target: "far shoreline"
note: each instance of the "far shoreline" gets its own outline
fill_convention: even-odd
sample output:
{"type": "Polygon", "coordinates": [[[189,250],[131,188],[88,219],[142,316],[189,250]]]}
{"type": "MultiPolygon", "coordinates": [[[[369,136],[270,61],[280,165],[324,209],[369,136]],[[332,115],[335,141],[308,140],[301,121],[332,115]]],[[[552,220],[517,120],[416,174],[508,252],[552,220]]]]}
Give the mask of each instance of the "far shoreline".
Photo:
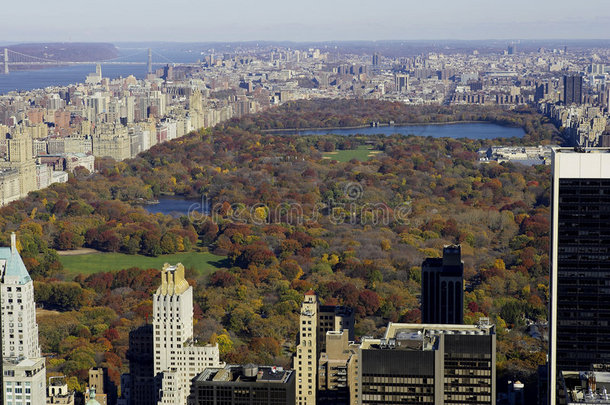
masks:
{"type": "Polygon", "coordinates": [[[487,120],[452,120],[454,121],[440,122],[424,122],[396,123],[391,125],[388,123],[380,123],[376,126],[369,125],[347,126],[317,127],[299,128],[289,128],[279,129],[279,128],[260,130],[263,133],[271,133],[294,132],[298,133],[301,132],[313,131],[361,129],[367,128],[388,127],[406,127],[410,126],[447,125],[472,124],[478,124],[476,123],[495,125],[508,128],[522,128],[525,134],[528,134],[523,127],[516,125],[509,125],[499,122],[487,120]]]}

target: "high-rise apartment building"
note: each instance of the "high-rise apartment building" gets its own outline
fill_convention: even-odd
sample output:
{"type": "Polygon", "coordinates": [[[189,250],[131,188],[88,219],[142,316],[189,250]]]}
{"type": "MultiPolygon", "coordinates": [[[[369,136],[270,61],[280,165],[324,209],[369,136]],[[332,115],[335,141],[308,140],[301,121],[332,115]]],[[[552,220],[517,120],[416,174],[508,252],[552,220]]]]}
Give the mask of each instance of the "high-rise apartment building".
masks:
{"type": "Polygon", "coordinates": [[[372,65],[374,66],[378,66],[379,64],[379,55],[378,53],[374,53],[372,57],[372,65]]]}
{"type": "Polygon", "coordinates": [[[461,259],[461,247],[457,245],[444,246],[442,258],[426,258],[422,264],[422,292],[421,296],[422,306],[422,323],[457,324],[463,324],[463,263],[461,259]]]}
{"type": "Polygon", "coordinates": [[[305,295],[301,310],[299,325],[299,341],[296,350],[293,367],[296,373],[296,384],[295,391],[296,405],[316,404],[317,348],[318,299],[316,295],[313,291],[309,291],[305,295]]]}
{"type": "Polygon", "coordinates": [[[38,339],[38,327],[36,320],[33,283],[17,249],[16,235],[12,233],[11,238],[11,247],[0,247],[0,268],[2,303],[2,344],[4,385],[3,389],[5,405],[29,405],[46,403],[46,377],[45,360],[41,355],[38,339]]]}
{"type": "Polygon", "coordinates": [[[299,329],[299,341],[297,347],[297,351],[293,360],[293,367],[296,373],[296,385],[295,392],[297,405],[315,404],[317,400],[317,376],[318,368],[317,361],[321,353],[326,351],[326,341],[327,332],[335,332],[344,331],[349,340],[354,340],[354,316],[353,309],[341,306],[330,306],[320,305],[315,292],[310,291],[305,294],[301,310],[299,329]]]}
{"type": "Polygon", "coordinates": [[[576,104],[582,104],[582,94],[583,78],[579,75],[574,76],[563,76],[563,83],[564,86],[563,91],[563,98],[565,105],[576,104]]]}
{"type": "Polygon", "coordinates": [[[549,405],[555,405],[559,377],[562,371],[588,371],[595,367],[610,366],[610,265],[610,186],[610,148],[577,149],[558,148],[553,150],[551,255],[549,319],[549,405]]]}
{"type": "Polygon", "coordinates": [[[395,88],[398,93],[405,93],[408,91],[409,85],[409,75],[407,74],[396,73],[394,77],[395,83],[395,88]]]}
{"type": "Polygon", "coordinates": [[[190,391],[192,379],[207,367],[221,367],[225,365],[220,363],[218,345],[197,345],[193,333],[193,293],[192,288],[185,279],[185,269],[181,263],[174,266],[164,265],[161,276],[161,285],[154,294],[153,301],[154,359],[154,373],[161,378],[161,387],[158,404],[175,405],[186,405],[190,391]]]}
{"type": "Polygon", "coordinates": [[[404,324],[390,323],[383,339],[363,339],[359,353],[358,383],[359,405],[387,404],[406,404],[425,403],[438,405],[449,404],[487,404],[492,405],[496,403],[496,376],[495,351],[496,341],[495,328],[485,317],[476,325],[404,324]]]}

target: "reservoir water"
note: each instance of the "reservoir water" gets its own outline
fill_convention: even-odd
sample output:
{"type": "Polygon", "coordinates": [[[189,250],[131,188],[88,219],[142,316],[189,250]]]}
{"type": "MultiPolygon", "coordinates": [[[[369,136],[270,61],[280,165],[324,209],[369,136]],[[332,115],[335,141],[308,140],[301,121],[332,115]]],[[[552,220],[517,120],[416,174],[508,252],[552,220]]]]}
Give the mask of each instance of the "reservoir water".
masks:
{"type": "Polygon", "coordinates": [[[142,206],[149,212],[153,214],[160,213],[177,217],[190,214],[188,212],[201,213],[207,213],[209,207],[205,207],[202,211],[202,200],[185,199],[184,197],[176,196],[174,197],[160,197],[157,204],[151,204],[142,206]]]}
{"type": "Polygon", "coordinates": [[[388,136],[396,134],[404,135],[429,136],[439,138],[443,137],[456,138],[489,139],[502,138],[521,137],[526,134],[523,129],[518,127],[508,127],[490,123],[480,122],[473,123],[438,124],[418,125],[408,125],[353,128],[319,129],[313,130],[292,130],[273,132],[275,134],[302,135],[323,135],[327,134],[342,135],[386,135],[388,136]]]}

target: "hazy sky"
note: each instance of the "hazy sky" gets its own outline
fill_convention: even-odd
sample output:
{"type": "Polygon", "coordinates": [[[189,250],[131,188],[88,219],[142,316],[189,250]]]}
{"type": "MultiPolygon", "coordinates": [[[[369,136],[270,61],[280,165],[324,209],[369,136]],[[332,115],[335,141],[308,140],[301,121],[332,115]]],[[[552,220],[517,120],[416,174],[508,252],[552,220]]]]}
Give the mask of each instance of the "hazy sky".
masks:
{"type": "Polygon", "coordinates": [[[610,39],[610,5],[608,0],[416,0],[304,0],[300,1],[288,0],[108,0],[102,1],[84,0],[8,0],[3,2],[0,18],[0,41],[144,41],[149,40],[192,41],[285,40],[301,41],[409,39],[517,39],[540,38],[583,39],[587,38],[610,39]]]}

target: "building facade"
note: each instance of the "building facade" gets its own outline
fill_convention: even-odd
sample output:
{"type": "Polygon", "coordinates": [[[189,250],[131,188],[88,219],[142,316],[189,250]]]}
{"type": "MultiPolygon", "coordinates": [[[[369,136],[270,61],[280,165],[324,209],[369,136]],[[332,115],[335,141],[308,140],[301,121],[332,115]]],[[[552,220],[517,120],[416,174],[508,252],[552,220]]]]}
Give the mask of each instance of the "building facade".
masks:
{"type": "Polygon", "coordinates": [[[463,263],[461,259],[461,247],[457,245],[444,246],[442,258],[426,258],[422,264],[422,292],[421,296],[422,306],[422,323],[457,324],[463,324],[463,263]]]}
{"type": "Polygon", "coordinates": [[[129,361],[129,374],[122,375],[121,391],[121,395],[124,405],[141,405],[154,404],[158,401],[156,388],[157,382],[154,376],[154,332],[152,324],[147,324],[132,330],[129,334],[129,347],[126,356],[129,361]]]}
{"type": "Polygon", "coordinates": [[[2,346],[4,385],[3,390],[6,405],[20,404],[25,405],[42,404],[46,403],[46,379],[45,360],[41,355],[38,339],[38,327],[36,320],[33,283],[17,249],[17,242],[15,232],[11,236],[11,247],[0,247],[0,268],[2,303],[2,346]]]}
{"type": "Polygon", "coordinates": [[[341,306],[330,306],[320,305],[316,294],[311,290],[305,294],[301,309],[299,328],[299,339],[293,361],[293,365],[296,375],[296,405],[303,405],[317,403],[318,379],[318,366],[317,362],[320,354],[326,351],[327,332],[340,332],[344,331],[348,340],[354,340],[354,316],[353,309],[341,306]]]}
{"type": "Polygon", "coordinates": [[[74,391],[70,391],[67,384],[65,380],[65,376],[57,376],[49,378],[49,383],[47,389],[47,405],[75,405],[75,398],[74,391]]]}
{"type": "Polygon", "coordinates": [[[574,76],[564,76],[563,79],[564,90],[563,88],[564,102],[566,105],[575,104],[582,104],[582,96],[583,78],[579,75],[574,76]]]}
{"type": "Polygon", "coordinates": [[[316,394],[317,348],[318,301],[316,294],[311,291],[306,293],[302,305],[299,324],[299,340],[293,362],[293,367],[296,373],[296,386],[295,391],[296,405],[316,404],[316,394]]]}
{"type": "Polygon", "coordinates": [[[349,334],[347,330],[329,331],[326,334],[326,350],[321,353],[318,362],[318,395],[317,404],[340,405],[348,405],[357,403],[358,396],[357,392],[358,362],[358,353],[359,345],[349,340],[349,334]]]}
{"type": "Polygon", "coordinates": [[[362,405],[385,404],[425,403],[439,405],[454,403],[465,404],[485,404],[494,405],[496,401],[495,350],[496,342],[495,327],[489,324],[488,320],[483,319],[476,325],[406,324],[389,323],[384,339],[363,339],[359,352],[358,387],[359,399],[357,403],[362,405]]]}
{"type": "Polygon", "coordinates": [[[218,345],[198,345],[193,334],[193,293],[192,288],[185,279],[184,266],[180,263],[174,266],[164,265],[161,276],[162,283],[155,293],[153,299],[154,362],[154,372],[161,380],[161,389],[159,393],[159,404],[177,405],[186,404],[190,392],[191,380],[207,367],[221,367],[218,345]]]}
{"type": "Polygon", "coordinates": [[[192,392],[189,404],[196,405],[293,405],[295,400],[295,384],[294,371],[270,366],[257,366],[250,364],[245,366],[233,365],[228,365],[223,368],[208,368],[193,380],[192,392]]]}
{"type": "Polygon", "coordinates": [[[562,371],[573,370],[589,371],[594,367],[610,365],[610,308],[607,304],[610,300],[610,227],[610,148],[593,148],[579,151],[571,148],[558,148],[553,151],[551,258],[549,325],[549,405],[555,405],[559,378],[562,371]]]}

